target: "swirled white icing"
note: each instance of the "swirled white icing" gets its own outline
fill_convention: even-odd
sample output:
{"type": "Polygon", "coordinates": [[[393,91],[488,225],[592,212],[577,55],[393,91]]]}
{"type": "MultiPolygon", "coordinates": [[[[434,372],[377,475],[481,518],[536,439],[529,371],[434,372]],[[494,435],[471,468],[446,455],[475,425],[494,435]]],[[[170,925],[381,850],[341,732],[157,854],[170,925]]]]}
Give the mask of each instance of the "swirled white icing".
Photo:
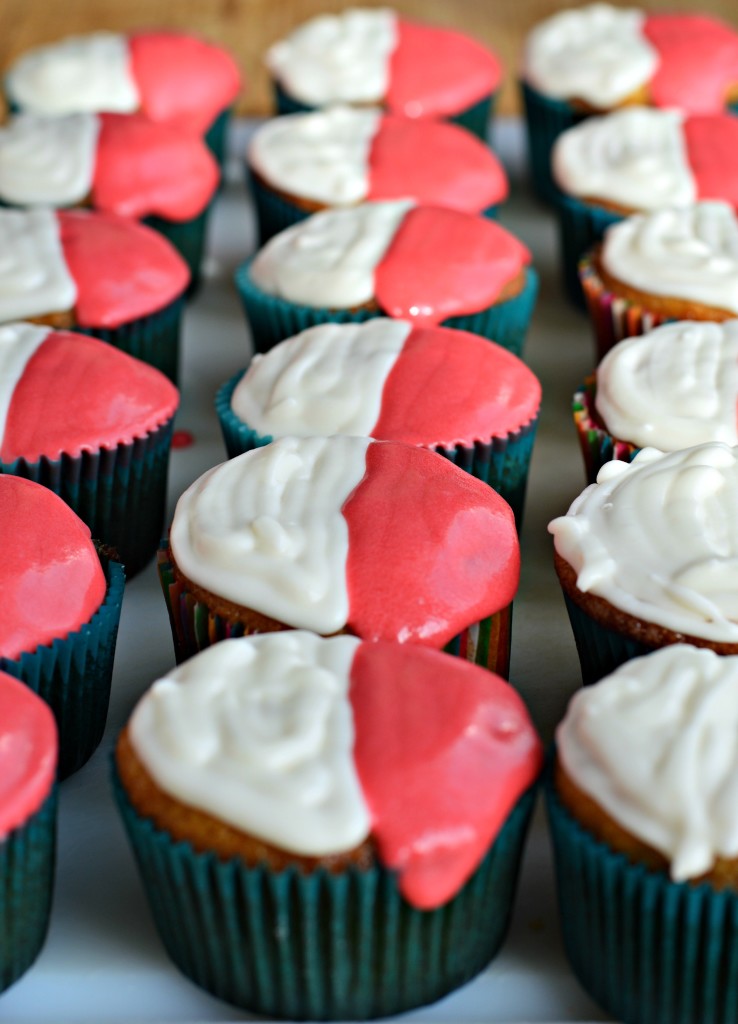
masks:
{"type": "Polygon", "coordinates": [[[16,386],[23,374],[28,362],[50,332],[50,328],[43,326],[20,322],[0,325],[0,446],[2,446],[9,407],[16,386]]]}
{"type": "Polygon", "coordinates": [[[380,103],[386,94],[389,68],[389,58],[397,43],[396,15],[391,9],[361,9],[351,8],[337,14],[324,14],[309,20],[268,50],[266,60],[269,70],[291,96],[309,105],[320,106],[332,103],[380,103]]]}
{"type": "Polygon", "coordinates": [[[66,265],[61,244],[58,221],[52,210],[39,208],[34,210],[0,210],[0,322],[4,322],[69,310],[75,305],[78,291],[66,265]]]}
{"type": "Polygon", "coordinates": [[[346,574],[348,551],[348,528],[341,509],[364,475],[368,438],[346,437],[300,439],[289,437],[246,453],[216,467],[199,478],[178,500],[170,535],[171,550],[178,566],[188,579],[234,603],[255,610],[291,626],[329,635],[345,627],[349,610],[346,574]]]}
{"type": "Polygon", "coordinates": [[[0,199],[7,203],[21,205],[69,206],[80,202],[91,192],[95,167],[99,122],[95,114],[84,113],[57,118],[45,118],[30,114],[19,115],[0,131],[0,199]]]}
{"type": "Polygon", "coordinates": [[[370,832],[370,819],[353,760],[354,722],[348,694],[351,666],[359,639],[347,636],[324,639],[304,631],[228,639],[203,651],[155,683],[137,704],[130,722],[130,738],[137,755],[155,782],[169,795],[265,841],[303,855],[318,856],[344,851],[360,844],[370,832]]]}
{"type": "Polygon", "coordinates": [[[601,259],[604,269],[619,281],[648,293],[693,301],[718,309],[738,313],[738,219],[731,206],[726,203],[710,201],[634,215],[612,226],[606,231],[601,252],[601,259]]]}
{"type": "Polygon", "coordinates": [[[613,106],[633,93],[649,81],[658,64],[658,55],[643,33],[644,12],[635,8],[616,8],[606,3],[595,3],[584,7],[560,11],[537,25],[527,37],[524,53],[524,76],[531,85],[549,96],[562,99],[580,99],[603,109],[613,106]]]}
{"type": "Polygon", "coordinates": [[[68,38],[52,44],[36,48],[24,54],[13,66],[6,77],[5,85],[8,96],[19,109],[44,115],[57,115],[85,111],[133,112],[140,104],[138,90],[130,70],[128,39],[122,34],[99,32],[88,35],[68,38]]]}
{"type": "Polygon", "coordinates": [[[388,248],[406,214],[413,204],[409,201],[366,202],[351,208],[321,211],[275,235],[255,257],[249,271],[253,282],[263,291],[296,303],[332,309],[349,308],[367,303],[374,298],[375,270],[388,248]]]}
{"type": "Polygon", "coordinates": [[[613,436],[640,446],[652,446],[664,451],[672,451],[712,441],[738,446],[738,319],[721,323],[682,321],[663,325],[643,335],[623,340],[609,351],[597,369],[596,409],[613,436]]]}
{"type": "Polygon", "coordinates": [[[346,434],[369,436],[379,417],[384,384],[402,349],[412,325],[404,321],[378,318],[362,323],[318,325],[278,344],[265,355],[256,355],[232,395],[231,408],[237,416],[261,434],[274,437],[346,434]]]}
{"type": "Polygon", "coordinates": [[[669,205],[680,206],[696,201],[697,186],[689,165],[683,131],[683,116],[677,111],[634,106],[624,108],[603,116],[589,118],[559,135],[552,152],[552,170],[555,181],[567,195],[610,201],[631,210],[649,210],[669,205]]]}
{"type": "Polygon", "coordinates": [[[287,115],[269,120],[254,133],[249,150],[249,160],[252,167],[270,186],[285,193],[328,205],[350,205],[366,199],[369,186],[369,155],[372,141],[379,127],[381,115],[378,110],[336,106],[312,113],[287,115]]]}
{"type": "Polygon", "coordinates": [[[666,454],[651,448],[642,449],[631,463],[612,461],[601,468],[596,482],[585,489],[566,514],[549,523],[556,550],[576,571],[578,589],[602,597],[617,608],[636,617],[677,632],[715,642],[738,643],[738,448],[714,442],[666,454]]]}
{"type": "Polygon", "coordinates": [[[673,645],[624,664],[605,680],[576,692],[557,731],[557,753],[568,776],[625,829],[662,853],[671,863],[671,877],[678,882],[709,872],[718,856],[738,857],[738,695],[738,657],[727,657],[686,645],[673,645]]]}

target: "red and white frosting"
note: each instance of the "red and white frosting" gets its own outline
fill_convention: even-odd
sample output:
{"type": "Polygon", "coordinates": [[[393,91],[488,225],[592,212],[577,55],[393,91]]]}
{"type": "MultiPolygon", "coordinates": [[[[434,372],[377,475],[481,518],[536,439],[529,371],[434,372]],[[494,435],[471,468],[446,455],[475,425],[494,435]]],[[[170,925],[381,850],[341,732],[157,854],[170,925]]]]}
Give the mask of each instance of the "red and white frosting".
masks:
{"type": "Polygon", "coordinates": [[[10,475],[0,475],[0,517],[3,539],[3,557],[0,565],[0,657],[13,659],[77,630],[91,619],[104,600],[106,591],[105,577],[88,528],[64,501],[49,489],[26,479],[10,475]]]}
{"type": "Polygon", "coordinates": [[[276,345],[265,355],[256,355],[232,395],[232,412],[261,435],[274,437],[349,434],[429,446],[471,445],[513,432],[534,420],[540,406],[541,388],[536,376],[512,353],[471,333],[444,328],[417,328],[407,321],[379,318],[360,323],[318,325],[276,345]]]}
{"type": "Polygon", "coordinates": [[[453,124],[428,120],[413,120],[375,110],[335,106],[321,111],[288,115],[270,120],[254,132],[248,154],[251,166],[272,189],[329,206],[349,206],[362,201],[404,198],[476,213],[503,201],[509,192],[505,173],[497,157],[477,137],[453,124]]]}
{"type": "Polygon", "coordinates": [[[183,294],[191,276],[186,264],[176,251],[161,235],[145,226],[116,216],[88,211],[56,211],[40,208],[31,210],[0,210],[0,323],[73,309],[78,326],[89,328],[115,328],[161,310],[183,294]]]}
{"type": "Polygon", "coordinates": [[[421,908],[437,907],[453,897],[481,862],[521,795],[537,779],[542,759],[540,742],[520,696],[497,675],[439,652],[384,642],[367,644],[349,635],[325,639],[302,631],[226,640],[205,650],[155,683],[139,702],[130,721],[130,738],[136,753],[157,784],[168,794],[241,830],[298,855],[321,856],[347,851],[373,835],[381,863],[398,874],[399,889],[408,901],[421,908]]]}
{"type": "Polygon", "coordinates": [[[269,49],[266,59],[269,70],[292,97],[310,106],[323,106],[336,103],[383,103],[390,112],[412,118],[453,116],[491,94],[500,84],[502,69],[497,57],[470,37],[446,28],[411,21],[388,9],[352,9],[336,14],[327,14],[311,19],[269,49]]]}
{"type": "Polygon", "coordinates": [[[496,302],[506,285],[516,278],[532,260],[528,248],[500,225],[488,218],[435,206],[418,206],[401,201],[365,203],[349,209],[324,210],[275,235],[254,258],[249,271],[251,279],[262,291],[299,304],[332,309],[350,308],[375,301],[386,315],[410,320],[417,325],[435,325],[450,317],[477,312],[496,302]]]}
{"type": "Polygon", "coordinates": [[[519,547],[511,508],[493,490],[432,451],[391,441],[380,442],[358,437],[336,436],[325,438],[284,438],[216,466],[197,480],[179,499],[170,533],[171,551],[178,567],[190,581],[236,604],[257,611],[287,625],[328,635],[345,628],[364,639],[389,639],[441,647],[464,629],[510,604],[516,591],[519,574],[519,547]]]}
{"type": "Polygon", "coordinates": [[[61,115],[80,112],[142,112],[151,120],[169,123],[200,133],[206,131],[218,114],[232,103],[240,89],[240,73],[228,52],[194,36],[168,31],[136,33],[130,36],[105,32],[67,39],[29,51],[12,66],[4,82],[8,96],[18,108],[42,115],[61,115]]]}

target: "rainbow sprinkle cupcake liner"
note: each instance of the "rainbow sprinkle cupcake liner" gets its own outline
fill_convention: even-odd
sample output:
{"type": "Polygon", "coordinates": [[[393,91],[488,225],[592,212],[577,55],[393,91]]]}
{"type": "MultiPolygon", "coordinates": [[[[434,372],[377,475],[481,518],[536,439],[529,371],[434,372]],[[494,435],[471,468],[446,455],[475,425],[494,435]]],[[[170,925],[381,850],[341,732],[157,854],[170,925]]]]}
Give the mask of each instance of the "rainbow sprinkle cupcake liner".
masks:
{"type": "Polygon", "coordinates": [[[187,264],[192,275],[187,295],[192,295],[199,286],[201,278],[201,268],[205,250],[208,219],[214,201],[214,197],[199,215],[181,222],[154,216],[145,217],[142,222],[166,238],[180,254],[187,264]]]}
{"type": "Polygon", "coordinates": [[[620,665],[631,659],[650,653],[654,648],[631,639],[625,635],[600,625],[564,593],[565,602],[571,625],[580,662],[583,685],[589,685],[595,683],[612,672],[620,665]]]}
{"type": "Polygon", "coordinates": [[[113,768],[113,791],[129,838],[156,927],[170,958],[189,979],[214,995],[242,1009],[274,1018],[322,1020],[363,1019],[393,1015],[437,1000],[481,972],[502,946],[512,909],[522,849],[535,796],[535,786],[523,794],[482,863],[457,895],[443,906],[428,912],[411,907],[401,896],[394,875],[380,866],[362,871],[352,867],[335,875],[320,869],[308,875],[293,867],[277,873],[262,864],[251,868],[238,858],[220,862],[213,854],[196,853],[188,842],[175,842],[132,808],[113,768]]]}
{"type": "Polygon", "coordinates": [[[552,177],[551,168],[551,155],[554,144],[559,135],[584,119],[587,115],[576,111],[567,100],[549,98],[522,80],[520,86],[524,104],[531,180],[534,191],[538,198],[547,203],[554,203],[559,195],[559,190],[552,177]]]}
{"type": "Polygon", "coordinates": [[[554,203],[558,215],[564,288],[570,301],[583,309],[585,301],[579,276],[579,261],[597,243],[601,241],[607,228],[624,219],[623,215],[607,209],[593,205],[572,197],[566,196],[559,192],[554,203]]]}
{"type": "Polygon", "coordinates": [[[584,460],[587,483],[594,483],[600,469],[605,463],[617,459],[627,462],[631,461],[640,449],[633,444],[615,439],[607,430],[599,425],[595,417],[596,376],[592,375],[586,379],[581,389],[574,393],[572,404],[573,417],[584,460]]]}
{"type": "Polygon", "coordinates": [[[121,564],[101,558],[107,581],[106,595],[103,603],[88,622],[65,638],[37,647],[35,651],[22,654],[18,659],[0,658],[0,669],[24,682],[50,706],[55,716],[59,733],[59,777],[64,778],[80,768],[96,749],[103,735],[107,714],[115,650],[125,579],[121,564]]]}
{"type": "Polygon", "coordinates": [[[42,806],[25,823],[0,840],[0,994],[8,988],[31,967],[44,944],[49,924],[53,889],[56,845],[57,789],[55,785],[42,806]]]}
{"type": "Polygon", "coordinates": [[[181,322],[184,305],[183,295],[162,309],[151,314],[115,328],[92,328],[75,325],[73,331],[98,338],[158,369],[176,384],[178,379],[181,322]]]}

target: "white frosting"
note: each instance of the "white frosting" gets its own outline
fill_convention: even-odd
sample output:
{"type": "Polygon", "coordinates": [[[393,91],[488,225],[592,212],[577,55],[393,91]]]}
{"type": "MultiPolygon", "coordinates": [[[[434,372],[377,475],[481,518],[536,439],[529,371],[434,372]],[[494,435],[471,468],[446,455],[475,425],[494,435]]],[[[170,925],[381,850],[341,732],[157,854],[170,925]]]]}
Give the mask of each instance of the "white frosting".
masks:
{"type": "Polygon", "coordinates": [[[549,524],[557,552],[575,569],[578,589],[600,596],[622,611],[671,630],[717,642],[738,643],[738,449],[715,442],[666,454],[651,448],[642,449],[631,464],[616,460],[603,465],[595,483],[585,489],[566,514],[549,524]]]}
{"type": "Polygon", "coordinates": [[[333,103],[381,103],[387,91],[390,57],[397,44],[396,14],[390,9],[350,9],[338,14],[326,14],[311,19],[269,49],[265,60],[269,70],[291,96],[309,105],[321,106],[333,103]]]}
{"type": "Polygon", "coordinates": [[[366,198],[369,187],[369,157],[372,141],[378,129],[381,116],[380,111],[337,106],[313,113],[287,115],[269,120],[254,133],[249,150],[249,159],[252,167],[271,187],[288,194],[331,206],[351,205],[366,198]]]}
{"type": "Polygon", "coordinates": [[[0,322],[5,322],[73,309],[78,291],[66,265],[61,244],[58,221],[52,209],[25,210],[0,210],[0,322]]]}
{"type": "Polygon", "coordinates": [[[738,857],[738,659],[684,645],[674,645],[624,664],[602,682],[577,691],[557,732],[558,755],[567,775],[622,827],[666,856],[671,861],[671,875],[675,882],[697,877],[711,869],[717,857],[738,857]]]}
{"type": "Polygon", "coordinates": [[[346,570],[348,551],[348,528],[341,509],[364,475],[368,439],[352,437],[302,439],[286,438],[246,453],[212,469],[197,480],[178,500],[170,535],[171,548],[178,567],[189,580],[222,597],[291,626],[329,635],[345,627],[349,612],[346,570]]]}
{"type": "Polygon", "coordinates": [[[91,192],[95,167],[99,124],[97,116],[93,114],[79,114],[56,118],[43,118],[30,114],[24,114],[13,119],[8,126],[0,129],[0,199],[6,203],[29,206],[37,205],[68,206],[81,202],[91,192]]]}
{"type": "Polygon", "coordinates": [[[384,385],[411,330],[411,323],[378,317],[363,323],[318,325],[278,344],[265,355],[256,355],[232,395],[231,408],[238,417],[262,435],[325,436],[336,434],[370,435],[379,417],[384,385]]]}
{"type": "Polygon", "coordinates": [[[645,12],[634,8],[616,8],[604,2],[583,7],[561,11],[537,25],[527,38],[524,55],[524,74],[529,83],[544,94],[561,99],[580,99],[595,107],[606,108],[614,106],[650,81],[659,61],[658,55],[643,33],[645,12]]]}
{"type": "Polygon", "coordinates": [[[86,111],[105,111],[132,112],[140,106],[139,92],[130,70],[128,39],[123,35],[99,31],[90,35],[68,38],[56,43],[33,49],[22,56],[11,69],[5,80],[7,95],[21,109],[43,115],[56,115],[86,111]]]}
{"type": "Polygon", "coordinates": [[[694,202],[697,197],[697,187],[688,162],[683,130],[683,116],[677,111],[633,106],[599,117],[590,117],[559,135],[552,152],[552,168],[554,179],[566,194],[609,201],[631,210],[649,210],[668,205],[679,206],[694,202]]]}
{"type": "Polygon", "coordinates": [[[612,435],[641,447],[650,445],[667,452],[712,441],[738,446],[738,319],[721,323],[682,321],[663,325],[644,335],[623,340],[609,351],[597,369],[596,409],[612,435]]]}
{"type": "Polygon", "coordinates": [[[370,819],[353,760],[354,722],[348,694],[352,662],[359,640],[348,636],[324,639],[300,630],[224,641],[199,653],[153,685],[136,706],[130,722],[130,738],[137,755],[159,787],[172,797],[276,846],[306,856],[320,856],[350,849],[362,843],[370,831],[370,819]]]}
{"type": "Polygon", "coordinates": [[[50,332],[50,328],[27,323],[11,323],[0,326],[0,447],[3,442],[8,411],[16,387],[24,372],[28,362],[50,332]]]}
{"type": "Polygon", "coordinates": [[[652,294],[693,301],[738,315],[738,218],[730,205],[715,201],[697,203],[683,207],[658,210],[648,214],[634,215],[610,227],[605,234],[601,257],[604,268],[619,281],[652,294]]]}

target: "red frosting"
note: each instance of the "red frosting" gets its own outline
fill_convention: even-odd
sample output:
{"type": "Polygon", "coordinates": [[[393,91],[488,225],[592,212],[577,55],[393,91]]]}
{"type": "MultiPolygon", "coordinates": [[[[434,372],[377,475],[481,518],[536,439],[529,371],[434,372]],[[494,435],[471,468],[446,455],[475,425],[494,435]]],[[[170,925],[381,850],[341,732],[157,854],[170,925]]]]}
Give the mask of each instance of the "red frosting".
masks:
{"type": "Polygon", "coordinates": [[[689,166],[696,181],[698,200],[718,199],[729,202],[738,213],[738,117],[726,114],[688,116],[684,123],[684,134],[689,166]]]}
{"type": "Polygon", "coordinates": [[[64,502],[48,488],[19,477],[4,474],[0,478],[0,520],[2,524],[3,556],[0,567],[0,656],[12,659],[77,630],[92,617],[104,600],[106,589],[105,577],[88,528],[64,502]]]}
{"type": "Polygon", "coordinates": [[[653,103],[661,107],[677,107],[688,113],[713,113],[724,109],[729,88],[738,84],[738,33],[728,25],[714,18],[699,14],[658,14],[646,15],[643,34],[659,54],[659,64],[649,86],[653,103]]]}
{"type": "Polygon", "coordinates": [[[519,548],[513,514],[508,504],[488,486],[429,450],[390,441],[370,443],[367,450],[365,475],[341,509],[348,526],[349,546],[346,572],[349,601],[348,626],[354,634],[368,640],[385,639],[441,647],[465,628],[510,604],[517,589],[520,564],[519,548]]]}
{"type": "Polygon", "coordinates": [[[189,284],[190,272],[185,262],[173,246],[157,232],[143,225],[111,215],[78,210],[58,212],[61,240],[66,263],[77,288],[75,315],[79,326],[93,328],[115,328],[163,309],[181,295],[189,284]]]}
{"type": "Polygon", "coordinates": [[[535,781],[542,763],[542,748],[520,696],[498,676],[467,662],[418,647],[381,643],[359,645],[353,660],[349,695],[356,724],[354,758],[382,863],[399,874],[399,888],[408,901],[424,910],[436,907],[453,897],[481,862],[522,793],[535,781]]]}
{"type": "Polygon", "coordinates": [[[25,824],[31,816],[39,810],[50,792],[55,778],[58,748],[57,730],[53,715],[48,705],[23,683],[4,672],[0,672],[0,842],[13,830],[25,824]]]}
{"type": "Polygon", "coordinates": [[[154,215],[178,222],[190,220],[203,212],[214,195],[219,181],[219,170],[214,157],[200,137],[177,127],[152,121],[142,114],[105,114],[98,115],[101,123],[92,191],[93,204],[103,211],[134,219],[154,215]]]}
{"type": "Polygon", "coordinates": [[[413,198],[419,203],[433,204],[471,212],[479,212],[503,201],[509,192],[504,170],[490,149],[475,136],[454,124],[429,120],[408,120],[399,116],[387,115],[380,119],[379,128],[372,141],[369,158],[369,189],[367,198],[371,200],[413,198]]]}
{"type": "Polygon", "coordinates": [[[415,328],[409,335],[384,385],[379,418],[370,435],[380,440],[394,440],[416,445],[437,445],[472,444],[477,440],[486,441],[495,436],[504,436],[530,422],[540,408],[541,385],[530,369],[513,354],[497,345],[470,333],[444,328],[415,328]]]}
{"type": "Polygon", "coordinates": [[[178,403],[178,391],[170,381],[156,369],[97,339],[67,332],[55,332],[48,335],[29,360],[11,398],[0,453],[2,460],[8,462],[20,457],[36,462],[42,455],[57,460],[63,452],[76,458],[82,452],[114,447],[120,442],[128,444],[166,422],[175,413],[178,403]]]}
{"type": "Polygon", "coordinates": [[[500,63],[494,55],[475,40],[465,35],[446,28],[410,21],[400,17],[397,21],[397,45],[390,59],[389,80],[386,100],[389,111],[408,117],[452,116],[464,110],[490,94],[499,86],[502,72],[500,63]]]}
{"type": "Polygon", "coordinates": [[[419,325],[437,324],[449,317],[477,312],[493,304],[503,289],[532,260],[529,250],[503,227],[487,218],[431,206],[412,208],[405,217],[375,271],[374,282],[375,297],[382,310],[392,317],[408,319],[419,325]]]}
{"type": "Polygon", "coordinates": [[[134,33],[129,39],[131,70],[139,91],[142,112],[155,121],[166,122],[203,134],[219,114],[233,102],[240,90],[240,73],[230,54],[221,48],[194,36],[173,32],[134,33]]]}

